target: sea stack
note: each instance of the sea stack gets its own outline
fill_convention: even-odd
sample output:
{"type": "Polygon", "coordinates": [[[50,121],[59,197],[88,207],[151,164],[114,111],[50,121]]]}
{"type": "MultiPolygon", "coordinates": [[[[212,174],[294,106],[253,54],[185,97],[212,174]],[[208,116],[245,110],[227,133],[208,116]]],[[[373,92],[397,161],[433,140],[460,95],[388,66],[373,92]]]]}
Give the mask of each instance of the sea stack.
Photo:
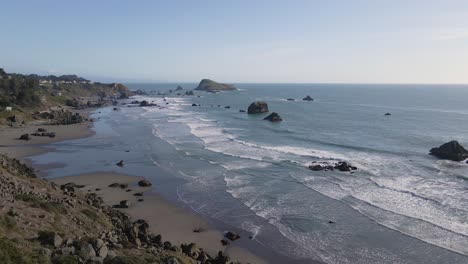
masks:
{"type": "Polygon", "coordinates": [[[250,104],[250,106],[248,108],[248,114],[257,114],[262,113],[269,112],[268,106],[266,102],[261,101],[257,101],[250,104]]]}
{"type": "Polygon", "coordinates": [[[456,141],[451,141],[444,144],[439,147],[433,148],[430,151],[430,155],[433,155],[441,159],[445,159],[455,161],[462,161],[468,158],[468,151],[456,141]]]}
{"type": "Polygon", "coordinates": [[[281,122],[282,120],[282,118],[275,112],[272,113],[263,119],[266,120],[267,120],[271,122],[281,122]]]}
{"type": "Polygon", "coordinates": [[[211,92],[226,91],[228,91],[237,90],[237,88],[235,86],[227,84],[219,83],[209,79],[203,79],[195,89],[196,90],[211,92]]]}

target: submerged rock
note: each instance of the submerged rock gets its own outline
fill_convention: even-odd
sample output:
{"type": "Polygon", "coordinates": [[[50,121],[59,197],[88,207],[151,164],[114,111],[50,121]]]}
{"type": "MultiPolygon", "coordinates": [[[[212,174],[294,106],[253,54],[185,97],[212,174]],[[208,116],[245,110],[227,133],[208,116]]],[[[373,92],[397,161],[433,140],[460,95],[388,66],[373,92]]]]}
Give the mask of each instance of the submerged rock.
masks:
{"type": "Polygon", "coordinates": [[[225,237],[232,241],[239,239],[240,239],[240,236],[239,235],[234,233],[230,231],[228,231],[225,235],[225,237]]]}
{"type": "Polygon", "coordinates": [[[307,96],[301,100],[308,101],[314,101],[313,97],[312,99],[309,95],[307,96]]]}
{"type": "Polygon", "coordinates": [[[449,142],[444,144],[439,147],[433,148],[430,151],[430,155],[433,155],[439,158],[444,159],[455,161],[462,161],[468,158],[468,151],[456,141],[451,141],[449,142]]]}
{"type": "Polygon", "coordinates": [[[267,120],[271,122],[281,122],[282,120],[282,118],[275,112],[272,113],[263,119],[266,120],[267,120]]]}
{"type": "Polygon", "coordinates": [[[248,108],[247,112],[249,113],[247,114],[257,114],[262,113],[269,112],[268,106],[266,102],[261,101],[258,101],[251,103],[248,108]]]}
{"type": "Polygon", "coordinates": [[[296,100],[292,98],[288,98],[287,101],[294,101],[296,100]]]}

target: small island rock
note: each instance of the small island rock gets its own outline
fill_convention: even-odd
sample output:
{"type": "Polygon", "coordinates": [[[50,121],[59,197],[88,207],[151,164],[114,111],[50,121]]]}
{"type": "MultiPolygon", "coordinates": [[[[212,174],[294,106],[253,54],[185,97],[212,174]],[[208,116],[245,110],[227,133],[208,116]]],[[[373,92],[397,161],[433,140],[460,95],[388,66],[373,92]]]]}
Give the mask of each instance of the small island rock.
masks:
{"type": "Polygon", "coordinates": [[[262,113],[269,112],[268,106],[266,102],[260,101],[256,101],[249,105],[248,110],[247,109],[248,114],[257,114],[262,113]]]}
{"type": "Polygon", "coordinates": [[[468,158],[468,151],[461,145],[456,141],[451,141],[444,144],[439,147],[433,148],[430,151],[430,155],[433,155],[439,158],[444,159],[455,161],[462,161],[468,158]]]}
{"type": "Polygon", "coordinates": [[[238,90],[237,89],[235,86],[227,84],[219,83],[209,79],[202,79],[197,88],[194,89],[197,90],[205,91],[209,92],[226,91],[238,90]]]}
{"type": "Polygon", "coordinates": [[[282,121],[282,118],[275,112],[272,113],[263,119],[266,120],[267,120],[271,122],[278,122],[282,121]]]}

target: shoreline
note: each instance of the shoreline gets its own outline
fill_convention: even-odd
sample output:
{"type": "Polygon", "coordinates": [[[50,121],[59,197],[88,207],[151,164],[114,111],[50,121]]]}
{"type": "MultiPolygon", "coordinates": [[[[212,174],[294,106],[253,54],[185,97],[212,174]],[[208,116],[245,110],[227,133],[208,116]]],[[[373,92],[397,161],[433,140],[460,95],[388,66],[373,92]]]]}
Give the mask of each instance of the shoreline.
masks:
{"type": "MultiPolygon", "coordinates": [[[[123,181],[133,185],[134,189],[142,187],[135,186],[137,181],[144,178],[140,176],[120,174],[111,172],[95,172],[87,174],[72,175],[46,180],[59,184],[71,182],[86,185],[83,189],[85,193],[91,190],[101,196],[108,205],[118,204],[120,200],[133,200],[130,208],[121,210],[135,220],[142,219],[149,223],[151,231],[162,236],[171,242],[182,243],[195,243],[214,256],[221,251],[232,259],[244,263],[268,263],[272,262],[281,263],[285,261],[289,263],[304,263],[304,260],[294,260],[279,254],[269,257],[270,250],[266,248],[261,256],[251,251],[262,244],[245,246],[243,241],[230,241],[229,246],[222,246],[221,240],[228,240],[222,233],[228,231],[237,232],[236,227],[229,230],[222,230],[221,225],[214,224],[208,219],[187,208],[180,207],[174,203],[163,198],[157,193],[147,188],[143,197],[132,196],[135,191],[127,192],[119,188],[108,188],[110,183],[123,181]],[[138,198],[144,198],[143,202],[137,202],[138,198]],[[198,228],[202,232],[193,232],[198,228]],[[102,189],[96,192],[96,188],[102,189]]],[[[88,121],[79,124],[69,125],[49,125],[29,124],[19,127],[0,127],[0,132],[3,136],[0,140],[0,153],[21,160],[33,168],[43,179],[47,177],[47,169],[64,165],[57,163],[52,163],[45,166],[34,165],[28,157],[54,151],[52,144],[57,142],[92,137],[96,133],[92,129],[93,123],[88,121]],[[28,141],[18,139],[21,134],[34,132],[41,127],[56,133],[56,137],[52,138],[46,137],[33,137],[28,141]]],[[[257,243],[245,237],[240,238],[250,244],[257,243]]]]}

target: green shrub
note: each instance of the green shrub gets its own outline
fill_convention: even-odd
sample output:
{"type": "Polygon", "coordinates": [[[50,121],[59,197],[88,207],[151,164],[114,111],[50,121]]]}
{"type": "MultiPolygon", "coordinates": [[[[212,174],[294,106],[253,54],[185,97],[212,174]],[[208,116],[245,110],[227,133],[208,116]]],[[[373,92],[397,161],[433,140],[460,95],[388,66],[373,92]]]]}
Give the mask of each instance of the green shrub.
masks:
{"type": "Polygon", "coordinates": [[[58,214],[62,213],[66,213],[66,209],[61,205],[56,203],[48,202],[40,198],[33,195],[27,194],[20,194],[14,197],[18,200],[21,200],[25,202],[27,202],[33,207],[37,208],[41,208],[49,212],[54,213],[58,213],[58,214]]]}
{"type": "Polygon", "coordinates": [[[3,217],[0,217],[0,226],[7,230],[15,230],[17,226],[16,221],[14,218],[8,215],[4,215],[3,217]]]}
{"type": "Polygon", "coordinates": [[[0,238],[0,263],[5,264],[25,264],[32,263],[24,256],[24,252],[20,251],[12,241],[6,238],[0,238]]]}

